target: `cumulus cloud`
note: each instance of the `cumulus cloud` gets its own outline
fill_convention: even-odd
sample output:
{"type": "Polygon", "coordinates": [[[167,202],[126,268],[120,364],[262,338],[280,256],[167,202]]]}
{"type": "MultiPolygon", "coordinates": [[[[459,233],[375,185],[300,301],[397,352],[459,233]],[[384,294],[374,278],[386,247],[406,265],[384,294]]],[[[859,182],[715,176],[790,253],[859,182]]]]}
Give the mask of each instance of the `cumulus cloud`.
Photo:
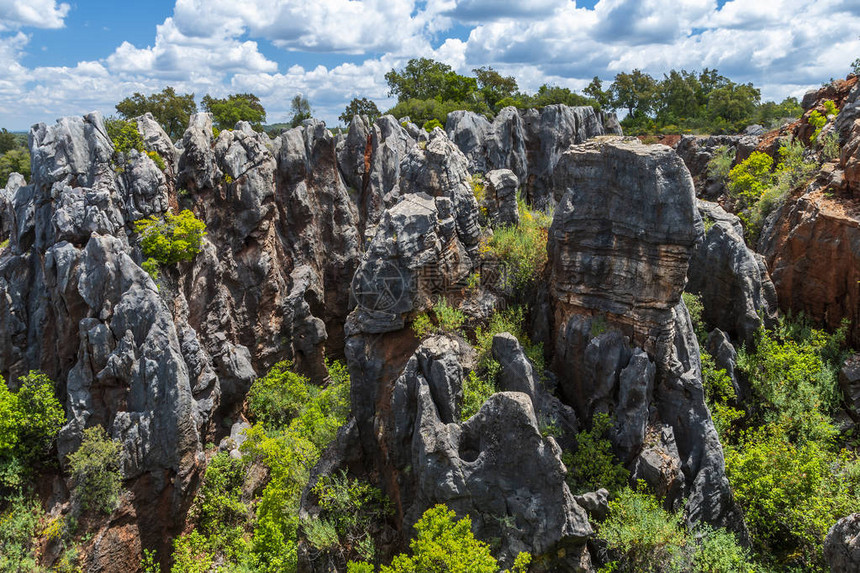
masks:
{"type": "Polygon", "coordinates": [[[63,27],[65,17],[70,9],[69,3],[58,3],[54,0],[0,0],[0,31],[16,30],[22,27],[28,27],[54,29],[63,27]]]}
{"type": "Polygon", "coordinates": [[[618,72],[639,68],[658,77],[671,68],[693,70],[711,67],[739,82],[754,82],[770,100],[800,94],[831,77],[842,77],[860,52],[860,7],[856,0],[775,0],[768,4],[731,0],[719,6],[716,0],[601,0],[592,8],[572,0],[541,0],[519,3],[496,0],[185,0],[176,0],[173,12],[154,30],[152,44],[108,46],[103,58],[69,67],[28,67],[23,64],[29,38],[26,27],[61,27],[70,8],[53,0],[0,1],[0,124],[21,127],[21,122],[98,109],[111,113],[116,102],[135,91],[148,93],[172,84],[178,91],[219,96],[248,91],[259,95],[274,122],[287,119],[290,98],[298,92],[308,96],[317,115],[332,123],[352,97],[369,97],[383,109],[391,106],[383,74],[414,57],[430,57],[446,62],[463,74],[484,64],[517,78],[522,89],[533,91],[545,82],[580,90],[596,75],[610,81],[618,72]],[[315,59],[328,65],[306,64],[315,59]]]}

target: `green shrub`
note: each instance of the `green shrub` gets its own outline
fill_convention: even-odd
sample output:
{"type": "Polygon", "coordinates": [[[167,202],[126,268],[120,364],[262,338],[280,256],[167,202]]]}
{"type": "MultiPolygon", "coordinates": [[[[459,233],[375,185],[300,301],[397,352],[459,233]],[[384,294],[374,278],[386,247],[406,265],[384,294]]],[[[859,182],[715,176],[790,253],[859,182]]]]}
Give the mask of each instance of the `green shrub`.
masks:
{"type": "Polygon", "coordinates": [[[474,371],[470,371],[465,380],[463,386],[463,403],[461,409],[460,419],[464,421],[475,415],[490,396],[496,392],[496,388],[494,384],[479,377],[474,371]]]}
{"type": "Polygon", "coordinates": [[[773,177],[771,173],[771,168],[773,164],[773,158],[768,154],[755,151],[746,159],[730,170],[728,188],[732,196],[744,207],[754,205],[766,188],[772,184],[773,177]]]}
{"type": "Polygon", "coordinates": [[[161,567],[158,561],[157,562],[155,551],[147,549],[143,549],[143,557],[140,568],[143,573],[161,573],[161,567]]]}
{"type": "Polygon", "coordinates": [[[146,153],[149,158],[155,163],[159,170],[163,171],[166,169],[166,165],[162,157],[155,151],[147,151],[146,153]]]}
{"type": "Polygon", "coordinates": [[[0,499],[12,495],[19,495],[26,482],[26,478],[38,464],[47,459],[54,440],[65,419],[64,409],[54,394],[54,383],[45,375],[36,371],[32,371],[19,380],[19,389],[16,393],[9,390],[4,379],[0,376],[0,499]]]}
{"type": "Polygon", "coordinates": [[[834,132],[829,132],[821,141],[822,145],[820,155],[821,162],[825,163],[839,159],[841,152],[838,135],[834,132]]]}
{"type": "Polygon", "coordinates": [[[704,525],[699,528],[698,544],[693,555],[693,570],[702,573],[752,573],[756,570],[751,562],[749,551],[740,545],[733,534],[723,529],[715,529],[704,525]]]}
{"type": "Polygon", "coordinates": [[[157,281],[160,275],[159,270],[159,263],[154,257],[149,257],[142,262],[141,267],[143,270],[147,272],[154,281],[157,281]]]}
{"type": "Polygon", "coordinates": [[[125,154],[132,150],[136,150],[140,152],[144,152],[144,143],[135,121],[109,118],[105,120],[105,125],[107,133],[113,144],[115,154],[125,154]]]}
{"type": "Polygon", "coordinates": [[[726,470],[736,499],[742,508],[756,548],[761,554],[771,557],[780,565],[792,565],[808,570],[823,568],[822,543],[828,529],[839,519],[860,507],[860,493],[855,485],[846,479],[858,462],[846,453],[834,454],[814,441],[808,440],[796,445],[789,441],[785,432],[776,425],[770,425],[745,433],[737,446],[727,445],[725,449],[726,470]]]}
{"type": "Polygon", "coordinates": [[[14,171],[24,176],[25,180],[29,181],[31,174],[31,158],[29,152],[25,149],[12,149],[1,155],[0,156],[0,189],[7,185],[9,177],[14,171]]]}
{"type": "Polygon", "coordinates": [[[292,362],[279,362],[273,366],[265,376],[254,381],[247,395],[248,408],[252,417],[267,428],[275,428],[284,426],[297,416],[307,402],[320,394],[320,388],[311,384],[307,378],[292,371],[292,362]]]}
{"type": "Polygon", "coordinates": [[[370,561],[375,559],[375,546],[370,533],[372,526],[386,519],[392,510],[390,502],[380,490],[360,481],[348,478],[345,472],[328,476],[323,476],[312,489],[312,493],[317,496],[321,511],[319,516],[304,522],[303,526],[309,540],[319,550],[335,554],[341,563],[345,563],[351,556],[370,561]]]}
{"type": "MultiPolygon", "coordinates": [[[[349,410],[349,379],[343,366],[337,363],[329,367],[331,382],[324,390],[307,390],[308,400],[301,405],[295,417],[284,427],[267,427],[258,422],[247,432],[248,438],[241,448],[244,453],[257,459],[269,468],[270,479],[256,507],[256,520],[253,538],[253,551],[258,570],[271,573],[295,570],[297,559],[298,510],[302,492],[308,481],[311,468],[315,465],[323,450],[335,437],[338,429],[346,420],[349,410]]],[[[292,395],[304,394],[300,389],[292,395]]]]}
{"type": "Polygon", "coordinates": [[[707,329],[702,317],[704,311],[704,307],[700,296],[689,292],[684,291],[682,295],[683,300],[691,318],[695,333],[700,345],[704,344],[708,334],[707,329]]]}
{"type": "MultiPolygon", "coordinates": [[[[416,537],[410,541],[411,556],[401,554],[395,557],[390,566],[381,566],[381,573],[445,573],[449,572],[496,573],[499,568],[487,544],[475,539],[471,529],[471,519],[467,516],[457,520],[456,514],[443,505],[437,505],[425,512],[422,517],[415,525],[416,537]]],[[[519,573],[525,573],[531,560],[529,555],[522,553],[517,557],[513,571],[519,573]]],[[[366,572],[374,569],[351,564],[349,572],[366,572]]]]}
{"type": "Polygon", "coordinates": [[[29,500],[20,497],[10,500],[6,510],[0,516],[0,571],[10,572],[38,571],[37,562],[34,552],[37,546],[38,526],[43,513],[41,506],[36,500],[29,500]]]}
{"type": "Polygon", "coordinates": [[[141,235],[141,246],[145,257],[154,259],[163,264],[173,265],[179,262],[192,260],[201,249],[202,238],[206,235],[204,222],[196,218],[192,212],[186,209],[177,215],[167,212],[162,220],[154,216],[135,221],[135,231],[141,235]]]}
{"type": "Polygon", "coordinates": [[[210,573],[214,564],[214,558],[211,552],[208,539],[195,530],[187,534],[182,535],[174,540],[174,550],[172,555],[174,563],[171,569],[171,573],[210,573]]]}
{"type": "Polygon", "coordinates": [[[709,161],[707,167],[707,174],[709,178],[716,181],[727,182],[736,154],[735,150],[726,146],[720,146],[715,149],[712,157],[709,161]]]}
{"type": "Polygon", "coordinates": [[[744,412],[734,407],[736,399],[736,393],[731,378],[725,369],[717,369],[712,356],[702,349],[701,356],[703,386],[707,403],[716,429],[722,441],[726,442],[735,423],[744,416],[744,412]]]}
{"type": "Polygon", "coordinates": [[[516,337],[521,344],[526,355],[531,361],[539,378],[543,380],[545,369],[545,361],[542,343],[532,343],[525,331],[524,325],[525,319],[525,309],[521,306],[514,306],[492,313],[486,328],[480,326],[475,329],[475,346],[478,356],[478,372],[486,376],[488,383],[495,384],[500,365],[494,359],[492,353],[492,340],[498,334],[506,332],[516,337]]]}
{"type": "Polygon", "coordinates": [[[412,328],[415,334],[419,338],[423,338],[436,333],[462,334],[462,328],[466,318],[464,314],[456,308],[450,305],[445,297],[440,297],[431,309],[435,318],[435,326],[428,315],[424,313],[418,315],[413,322],[412,328]]]}
{"type": "Polygon", "coordinates": [[[604,488],[613,493],[626,485],[629,478],[629,472],[617,459],[613,453],[611,443],[608,438],[613,425],[612,419],[606,413],[597,413],[593,417],[591,430],[579,432],[576,437],[576,449],[572,452],[566,452],[562,458],[568,469],[567,482],[572,492],[576,494],[589,492],[604,488]]]}
{"type": "Polygon", "coordinates": [[[437,127],[438,127],[444,130],[444,126],[438,119],[434,118],[427,121],[423,124],[423,129],[429,133],[433,131],[437,127]]]}
{"type": "Polygon", "coordinates": [[[115,507],[120,493],[121,479],[119,469],[120,443],[110,439],[102,426],[96,426],[84,430],[82,443],[78,449],[67,457],[73,484],[73,493],[84,509],[91,509],[111,513],[115,507]]]}
{"type": "Polygon", "coordinates": [[[547,245],[548,229],[552,218],[547,214],[530,210],[522,198],[518,196],[518,204],[520,221],[518,226],[504,226],[494,230],[493,235],[480,247],[481,255],[497,258],[506,264],[507,284],[518,292],[523,293],[536,284],[547,262],[547,245]]]}
{"type": "Polygon", "coordinates": [[[683,559],[683,548],[686,542],[682,512],[669,513],[662,509],[659,500],[642,490],[636,491],[626,487],[617,493],[617,497],[609,502],[609,514],[606,520],[599,526],[598,536],[606,542],[608,550],[617,557],[620,571],[642,572],[678,570],[678,565],[683,559]]]}

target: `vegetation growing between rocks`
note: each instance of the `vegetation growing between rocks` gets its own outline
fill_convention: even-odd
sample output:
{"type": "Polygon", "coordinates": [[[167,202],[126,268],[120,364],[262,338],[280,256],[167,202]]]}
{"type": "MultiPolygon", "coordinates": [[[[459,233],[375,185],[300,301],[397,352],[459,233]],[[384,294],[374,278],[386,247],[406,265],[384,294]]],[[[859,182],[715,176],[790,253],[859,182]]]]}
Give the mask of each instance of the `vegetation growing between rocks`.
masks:
{"type": "Polygon", "coordinates": [[[119,469],[120,444],[110,438],[101,426],[84,429],[82,443],[78,449],[67,457],[74,489],[72,493],[83,509],[111,513],[116,506],[120,492],[121,480],[119,469]]]}
{"type": "Polygon", "coordinates": [[[629,472],[614,455],[609,437],[614,422],[607,413],[598,413],[593,416],[591,429],[579,432],[576,437],[576,448],[571,452],[564,452],[563,461],[569,470],[566,480],[573,493],[580,494],[604,488],[612,494],[626,486],[629,478],[629,472]]]}
{"type": "Polygon", "coordinates": [[[413,322],[412,327],[413,331],[418,338],[422,339],[434,334],[446,333],[463,335],[462,327],[465,322],[466,317],[461,311],[450,305],[445,297],[440,297],[431,309],[435,322],[431,319],[427,313],[422,313],[417,316],[413,322]]]}
{"type": "MultiPolygon", "coordinates": [[[[443,505],[436,505],[426,511],[415,525],[416,536],[410,541],[411,555],[401,554],[395,557],[390,566],[383,566],[379,569],[380,573],[442,573],[459,571],[473,573],[497,573],[501,569],[491,554],[487,544],[475,539],[471,529],[471,520],[468,515],[458,520],[455,513],[443,505]]],[[[526,573],[532,557],[527,553],[520,553],[517,557],[511,573],[526,573]]],[[[372,573],[378,569],[366,562],[351,562],[346,570],[350,573],[372,573]]]]}
{"type": "Polygon", "coordinates": [[[204,222],[196,218],[192,212],[186,209],[175,215],[169,212],[165,213],[163,218],[152,216],[135,222],[135,231],[140,234],[141,247],[145,258],[142,266],[155,280],[158,276],[157,264],[173,265],[181,261],[191,261],[200,251],[206,227],[204,222]]]}

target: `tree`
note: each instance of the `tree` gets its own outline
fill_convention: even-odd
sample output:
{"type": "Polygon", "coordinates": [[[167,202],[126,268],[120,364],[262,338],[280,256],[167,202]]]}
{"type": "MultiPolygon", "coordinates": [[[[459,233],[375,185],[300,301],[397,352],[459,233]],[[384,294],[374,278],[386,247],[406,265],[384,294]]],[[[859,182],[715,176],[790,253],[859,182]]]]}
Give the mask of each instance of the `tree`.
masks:
{"type": "Polygon", "coordinates": [[[512,97],[518,91],[518,85],[516,79],[511,76],[503,76],[491,67],[481,67],[471,70],[476,74],[478,88],[487,104],[491,107],[495,109],[498,102],[508,97],[512,97]]]}
{"type": "Polygon", "coordinates": [[[294,128],[298,126],[305,120],[311,118],[312,112],[311,106],[307,97],[301,94],[296,94],[291,101],[291,110],[293,114],[289,124],[294,128]]]}
{"type": "Polygon", "coordinates": [[[653,107],[653,101],[657,87],[657,83],[654,78],[638,69],[634,69],[631,73],[618,73],[610,87],[612,95],[612,107],[617,108],[627,109],[629,116],[647,115],[653,107]]]}
{"type": "Polygon", "coordinates": [[[145,96],[137,92],[130,97],[124,99],[115,106],[119,114],[125,119],[130,119],[150,112],[171,139],[175,140],[182,136],[188,124],[191,114],[196,113],[197,109],[193,93],[177,95],[173,87],[168,86],[160,92],[145,96]]]}
{"type": "Polygon", "coordinates": [[[29,179],[31,174],[31,160],[29,152],[24,149],[13,149],[0,156],[0,187],[5,187],[8,181],[9,176],[14,172],[20,173],[25,179],[29,179]]]}
{"type": "Polygon", "coordinates": [[[372,124],[380,115],[380,111],[374,102],[365,98],[354,98],[346,107],[344,112],[338,118],[345,124],[349,124],[354,116],[358,115],[367,116],[372,124]]]}
{"type": "Polygon", "coordinates": [[[580,106],[591,105],[596,102],[582,95],[576,93],[567,88],[543,84],[533,96],[525,98],[530,107],[537,107],[541,108],[546,106],[556,104],[562,104],[570,106],[580,106]]]}
{"type": "Polygon", "coordinates": [[[752,117],[760,98],[760,91],[751,84],[736,84],[731,82],[710,92],[707,106],[709,115],[713,118],[722,118],[737,128],[752,117]]]}
{"type": "Polygon", "coordinates": [[[241,94],[232,94],[225,98],[214,98],[208,95],[204,96],[201,103],[204,110],[212,113],[215,126],[220,130],[231,129],[240,121],[248,121],[256,131],[262,131],[262,124],[266,119],[266,112],[259,99],[256,95],[249,93],[241,94]]]}
{"type": "Polygon", "coordinates": [[[389,95],[396,95],[400,103],[414,98],[420,100],[437,99],[444,101],[451,101],[464,102],[472,101],[474,93],[479,88],[477,79],[459,75],[449,65],[427,58],[419,59],[411,59],[403,69],[399,71],[393,69],[386,74],[385,78],[389,86],[389,95]]]}
{"type": "Polygon", "coordinates": [[[677,123],[681,120],[698,116],[700,109],[697,95],[701,89],[699,81],[694,74],[681,70],[680,72],[673,69],[664,78],[657,87],[655,100],[658,123],[677,123]]]}
{"type": "Polygon", "coordinates": [[[5,128],[0,131],[0,155],[1,155],[15,148],[19,147],[16,136],[5,128]]]}
{"type": "Polygon", "coordinates": [[[611,90],[603,90],[602,85],[602,80],[595,75],[591,82],[587,87],[583,89],[583,94],[595,100],[602,108],[606,107],[606,108],[610,107],[611,101],[611,90]]]}
{"type": "Polygon", "coordinates": [[[118,462],[121,448],[118,442],[111,439],[101,426],[84,429],[82,442],[78,450],[68,456],[68,462],[74,486],[74,494],[80,501],[85,509],[96,509],[109,514],[114,508],[120,491],[121,479],[118,462]]]}

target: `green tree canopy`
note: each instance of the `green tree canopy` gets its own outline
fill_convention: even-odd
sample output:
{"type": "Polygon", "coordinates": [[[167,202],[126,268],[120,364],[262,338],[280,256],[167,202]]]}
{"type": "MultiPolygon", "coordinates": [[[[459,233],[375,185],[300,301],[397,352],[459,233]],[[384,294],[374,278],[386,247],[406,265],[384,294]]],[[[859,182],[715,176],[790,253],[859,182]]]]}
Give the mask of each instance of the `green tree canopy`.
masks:
{"type": "Polygon", "coordinates": [[[297,127],[305,120],[311,118],[312,112],[311,106],[307,97],[301,94],[296,94],[291,101],[291,106],[292,116],[290,122],[291,127],[297,127]]]}
{"type": "Polygon", "coordinates": [[[595,76],[587,87],[583,89],[583,94],[586,96],[591,98],[599,103],[601,107],[605,107],[606,108],[611,107],[611,100],[612,94],[611,90],[604,90],[602,81],[599,77],[595,76]]]}
{"type": "Polygon", "coordinates": [[[354,98],[346,107],[344,112],[338,117],[343,123],[348,125],[352,120],[355,115],[362,115],[367,116],[372,124],[380,115],[380,111],[374,102],[366,98],[354,98]]]}
{"type": "Polygon", "coordinates": [[[9,176],[14,172],[20,173],[26,180],[30,180],[31,170],[31,160],[29,152],[25,149],[18,148],[10,150],[0,156],[0,187],[5,187],[8,181],[9,176]]]}
{"type": "Polygon", "coordinates": [[[400,103],[414,98],[420,100],[437,99],[464,102],[479,88],[477,79],[459,75],[448,65],[428,58],[410,59],[402,70],[392,70],[384,75],[389,87],[389,95],[396,95],[400,103]]]}
{"type": "Polygon", "coordinates": [[[262,131],[262,124],[266,119],[266,112],[259,99],[256,95],[249,93],[241,94],[232,94],[225,98],[214,98],[208,95],[204,96],[201,102],[203,109],[212,113],[215,126],[220,130],[231,129],[240,121],[248,121],[256,131],[262,131]]]}
{"type": "Polygon", "coordinates": [[[495,109],[498,102],[505,98],[514,96],[518,90],[518,85],[516,79],[511,76],[503,76],[491,67],[482,67],[471,70],[476,74],[478,88],[483,97],[485,102],[491,107],[495,109]]]}
{"type": "Polygon", "coordinates": [[[0,131],[0,155],[1,155],[15,148],[19,147],[16,136],[5,128],[0,131]]]}
{"type": "Polygon", "coordinates": [[[616,108],[626,109],[630,116],[647,115],[652,109],[658,85],[654,78],[638,69],[634,69],[631,73],[618,73],[610,88],[612,95],[612,105],[616,108]]]}
{"type": "Polygon", "coordinates": [[[150,112],[171,139],[175,140],[182,136],[188,124],[191,114],[196,113],[197,109],[193,94],[177,94],[174,88],[169,86],[160,92],[146,96],[137,92],[121,101],[115,106],[119,114],[125,119],[130,119],[150,112]]]}
{"type": "Polygon", "coordinates": [[[752,118],[753,114],[760,99],[760,91],[751,84],[736,84],[731,82],[714,90],[709,94],[708,103],[708,114],[713,118],[719,117],[731,123],[738,124],[752,118]]]}

